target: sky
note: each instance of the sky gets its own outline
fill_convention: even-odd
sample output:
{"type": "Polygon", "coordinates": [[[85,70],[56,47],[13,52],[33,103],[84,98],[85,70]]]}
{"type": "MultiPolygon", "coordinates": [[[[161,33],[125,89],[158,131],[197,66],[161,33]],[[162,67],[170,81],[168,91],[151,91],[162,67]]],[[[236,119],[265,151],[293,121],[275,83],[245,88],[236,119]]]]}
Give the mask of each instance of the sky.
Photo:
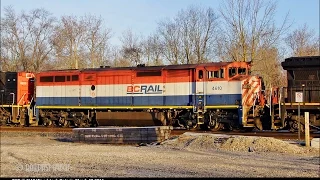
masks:
{"type": "MultiPolygon", "coordinates": [[[[157,22],[165,18],[172,18],[176,16],[179,11],[193,5],[199,5],[203,7],[210,7],[217,11],[222,0],[1,0],[1,16],[3,16],[3,8],[10,5],[13,7],[16,12],[27,11],[37,8],[44,8],[53,14],[56,18],[66,15],[83,16],[87,14],[101,16],[104,21],[104,27],[111,28],[113,37],[110,39],[110,43],[114,45],[120,45],[119,38],[125,30],[131,29],[134,34],[141,34],[145,37],[156,31],[157,26],[157,22]]],[[[277,9],[275,17],[276,22],[281,23],[288,12],[289,14],[289,20],[293,21],[292,30],[307,24],[309,28],[314,30],[319,37],[319,0],[276,0],[277,4],[277,9]]]]}

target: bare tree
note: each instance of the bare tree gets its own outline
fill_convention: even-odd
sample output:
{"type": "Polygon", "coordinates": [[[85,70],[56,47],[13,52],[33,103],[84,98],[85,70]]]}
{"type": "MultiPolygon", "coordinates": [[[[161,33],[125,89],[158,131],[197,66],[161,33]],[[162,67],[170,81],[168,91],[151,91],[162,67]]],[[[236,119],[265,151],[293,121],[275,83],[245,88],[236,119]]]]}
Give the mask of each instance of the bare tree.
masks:
{"type": "Polygon", "coordinates": [[[274,47],[268,48],[270,47],[265,47],[267,48],[261,48],[257,53],[256,59],[252,63],[252,68],[251,70],[253,74],[258,75],[262,77],[267,88],[270,89],[271,87],[278,86],[276,87],[284,86],[286,82],[285,74],[282,68],[280,63],[281,61],[281,57],[282,57],[278,51],[278,49],[274,47]],[[268,61],[265,60],[268,59],[268,61]]]}
{"type": "Polygon", "coordinates": [[[121,49],[123,56],[123,58],[128,60],[129,61],[131,65],[137,65],[142,63],[141,59],[142,55],[142,44],[137,35],[133,33],[131,29],[126,30],[128,31],[123,32],[122,36],[120,39],[120,40],[122,43],[122,49],[121,49]]]}
{"type": "Polygon", "coordinates": [[[207,61],[211,57],[213,57],[211,53],[215,46],[216,34],[218,23],[217,24],[218,17],[211,8],[203,9],[199,7],[193,6],[195,7],[191,7],[185,11],[182,10],[178,16],[179,17],[178,24],[181,24],[182,29],[181,29],[183,36],[183,45],[185,53],[185,57],[187,61],[186,64],[193,63],[201,63],[207,61]]]}
{"type": "Polygon", "coordinates": [[[214,50],[216,47],[216,34],[218,27],[218,17],[211,8],[204,9],[200,7],[194,6],[190,6],[188,9],[180,11],[177,16],[173,21],[167,19],[160,22],[159,25],[159,33],[163,42],[163,46],[164,55],[169,62],[173,64],[182,63],[190,64],[191,63],[199,63],[208,61],[212,59],[215,55],[214,50]]]}
{"type": "Polygon", "coordinates": [[[181,51],[181,42],[179,38],[180,36],[180,32],[178,26],[173,22],[167,19],[160,22],[159,23],[158,28],[159,34],[160,34],[163,46],[163,54],[167,61],[171,64],[178,64],[182,61],[184,60],[181,51]]]}
{"type": "Polygon", "coordinates": [[[31,17],[30,15],[26,15],[25,14],[24,19],[28,24],[28,28],[30,32],[30,36],[32,41],[33,48],[31,55],[31,63],[33,66],[33,71],[37,72],[41,70],[45,64],[49,59],[49,55],[52,51],[53,48],[51,42],[51,38],[50,40],[53,30],[54,26],[55,18],[50,16],[51,15],[48,11],[41,9],[37,9],[31,12],[31,17]]]}
{"type": "Polygon", "coordinates": [[[78,19],[77,17],[69,16],[63,16],[58,26],[56,26],[54,35],[53,36],[53,42],[56,54],[57,61],[60,65],[60,68],[64,67],[65,68],[74,68],[76,69],[87,66],[86,65],[85,59],[81,58],[80,54],[84,54],[84,43],[86,35],[87,29],[85,22],[83,18],[78,19]]]}
{"type": "Polygon", "coordinates": [[[220,42],[220,46],[224,46],[227,54],[223,56],[228,58],[233,61],[237,61],[252,62],[252,73],[261,75],[264,79],[268,87],[279,84],[278,77],[282,77],[282,71],[279,62],[280,57],[279,50],[279,41],[286,31],[291,26],[288,23],[288,13],[280,26],[276,25],[274,17],[276,9],[276,3],[271,1],[253,0],[228,0],[223,3],[220,8],[220,12],[223,19],[223,31],[222,32],[224,41],[220,42]]]}
{"type": "Polygon", "coordinates": [[[4,18],[1,18],[1,56],[6,64],[7,70],[13,71],[16,70],[27,70],[25,66],[27,59],[27,51],[28,45],[27,38],[29,34],[26,29],[27,29],[26,24],[22,21],[21,16],[16,14],[12,7],[4,8],[5,13],[4,18]]]}
{"type": "Polygon", "coordinates": [[[4,8],[5,14],[3,18],[1,18],[1,56],[6,64],[6,68],[9,70],[20,71],[18,70],[38,72],[49,58],[49,55],[52,50],[52,46],[50,44],[50,38],[55,20],[56,19],[50,15],[52,14],[43,9],[35,9],[27,13],[23,12],[19,15],[16,14],[12,7],[8,7],[4,8]]]}
{"type": "Polygon", "coordinates": [[[113,46],[109,49],[111,49],[110,58],[109,58],[111,61],[111,66],[118,67],[125,67],[130,66],[130,63],[132,63],[128,61],[124,62],[120,50],[120,48],[116,46],[113,46]]]}
{"type": "Polygon", "coordinates": [[[319,34],[317,38],[313,30],[310,30],[306,24],[304,24],[304,26],[298,28],[293,31],[286,36],[285,41],[288,46],[292,52],[290,53],[294,56],[303,56],[320,55],[319,48],[319,34]]]}
{"type": "Polygon", "coordinates": [[[37,9],[33,10],[28,13],[23,12],[20,14],[16,14],[12,7],[7,7],[3,18],[1,18],[1,69],[13,71],[29,71],[36,72],[45,69],[75,68],[94,67],[107,64],[109,51],[109,46],[108,42],[111,30],[102,27],[102,18],[89,15],[80,18],[72,16],[63,16],[58,24],[56,24],[56,19],[47,11],[43,9],[37,9]]]}
{"type": "Polygon", "coordinates": [[[98,18],[94,16],[90,15],[89,16],[85,16],[85,23],[87,28],[87,32],[85,40],[85,44],[87,47],[89,51],[90,56],[89,60],[90,60],[89,64],[91,64],[91,67],[97,67],[101,65],[104,65],[106,60],[106,55],[108,48],[108,41],[110,38],[111,30],[109,29],[103,29],[102,24],[103,21],[101,17],[98,18]]]}
{"type": "Polygon", "coordinates": [[[276,9],[276,2],[257,0],[227,0],[221,5],[220,10],[221,15],[224,21],[224,29],[223,33],[226,40],[225,46],[228,50],[229,57],[234,61],[254,61],[258,55],[257,56],[257,52],[261,52],[260,49],[266,47],[274,47],[275,44],[277,44],[280,38],[290,26],[288,23],[288,13],[280,26],[278,27],[275,22],[274,17],[276,9]]]}
{"type": "Polygon", "coordinates": [[[162,45],[159,36],[160,35],[154,34],[150,36],[142,43],[143,49],[143,56],[145,57],[147,65],[161,65],[163,64],[162,59],[162,51],[163,53],[162,45]]]}

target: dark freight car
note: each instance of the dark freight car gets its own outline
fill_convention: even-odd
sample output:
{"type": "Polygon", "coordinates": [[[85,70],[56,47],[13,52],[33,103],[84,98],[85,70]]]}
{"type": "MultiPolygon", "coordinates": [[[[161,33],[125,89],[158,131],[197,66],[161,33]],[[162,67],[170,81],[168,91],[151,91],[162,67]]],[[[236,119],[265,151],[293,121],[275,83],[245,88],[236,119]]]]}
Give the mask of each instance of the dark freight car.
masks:
{"type": "MultiPolygon", "coordinates": [[[[300,122],[304,123],[304,112],[309,112],[310,116],[310,123],[313,127],[317,126],[318,128],[320,125],[320,56],[306,56],[304,57],[291,57],[286,59],[282,62],[282,66],[287,72],[287,83],[288,85],[286,89],[285,104],[284,108],[286,111],[286,116],[288,120],[294,120],[290,122],[295,122],[300,119],[300,122]],[[303,93],[302,102],[303,103],[297,102],[296,96],[296,92],[303,93]],[[300,116],[298,115],[300,111],[300,116]],[[299,108],[301,109],[299,112],[299,108]]],[[[290,125],[297,128],[297,123],[294,123],[290,125]]]]}
{"type": "Polygon", "coordinates": [[[296,102],[295,97],[295,92],[303,92],[303,103],[316,103],[320,102],[320,56],[311,56],[309,57],[293,57],[285,59],[282,63],[282,67],[287,71],[287,79],[288,83],[287,92],[287,102],[292,103],[296,102]]]}
{"type": "Polygon", "coordinates": [[[10,105],[15,103],[16,101],[17,103],[17,95],[16,97],[17,91],[17,72],[0,72],[0,99],[1,105],[10,105]]]}

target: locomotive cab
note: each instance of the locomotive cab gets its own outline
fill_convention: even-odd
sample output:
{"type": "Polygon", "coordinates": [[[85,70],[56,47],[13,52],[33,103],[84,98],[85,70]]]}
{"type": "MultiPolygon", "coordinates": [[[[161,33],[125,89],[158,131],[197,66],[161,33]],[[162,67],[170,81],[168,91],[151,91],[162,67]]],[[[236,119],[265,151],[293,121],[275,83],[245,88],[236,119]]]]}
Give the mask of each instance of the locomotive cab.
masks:
{"type": "MultiPolygon", "coordinates": [[[[250,101],[248,105],[243,106],[243,82],[251,77],[249,72],[250,64],[246,62],[220,62],[218,63],[212,63],[204,64],[204,71],[206,75],[201,86],[204,86],[203,99],[203,103],[205,115],[203,116],[205,117],[204,122],[205,126],[213,130],[226,129],[230,129],[251,126],[247,124],[247,109],[249,109],[253,106],[253,102],[250,101]],[[242,112],[244,107],[244,113],[242,112]]],[[[200,84],[197,81],[197,88],[200,84]]]]}
{"type": "Polygon", "coordinates": [[[33,119],[33,114],[30,110],[30,104],[34,97],[34,77],[33,73],[21,72],[0,72],[0,87],[1,99],[0,116],[1,124],[22,125],[36,124],[34,117],[33,119]]]}

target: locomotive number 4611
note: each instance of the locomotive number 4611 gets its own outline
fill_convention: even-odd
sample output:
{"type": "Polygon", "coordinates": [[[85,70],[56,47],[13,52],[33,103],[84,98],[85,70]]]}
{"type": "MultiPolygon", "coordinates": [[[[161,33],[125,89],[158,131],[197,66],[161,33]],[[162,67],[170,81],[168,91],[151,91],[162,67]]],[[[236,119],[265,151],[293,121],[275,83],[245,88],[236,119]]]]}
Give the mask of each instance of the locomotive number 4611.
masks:
{"type": "Polygon", "coordinates": [[[216,90],[222,90],[222,86],[213,86],[212,90],[218,91],[216,90]]]}

